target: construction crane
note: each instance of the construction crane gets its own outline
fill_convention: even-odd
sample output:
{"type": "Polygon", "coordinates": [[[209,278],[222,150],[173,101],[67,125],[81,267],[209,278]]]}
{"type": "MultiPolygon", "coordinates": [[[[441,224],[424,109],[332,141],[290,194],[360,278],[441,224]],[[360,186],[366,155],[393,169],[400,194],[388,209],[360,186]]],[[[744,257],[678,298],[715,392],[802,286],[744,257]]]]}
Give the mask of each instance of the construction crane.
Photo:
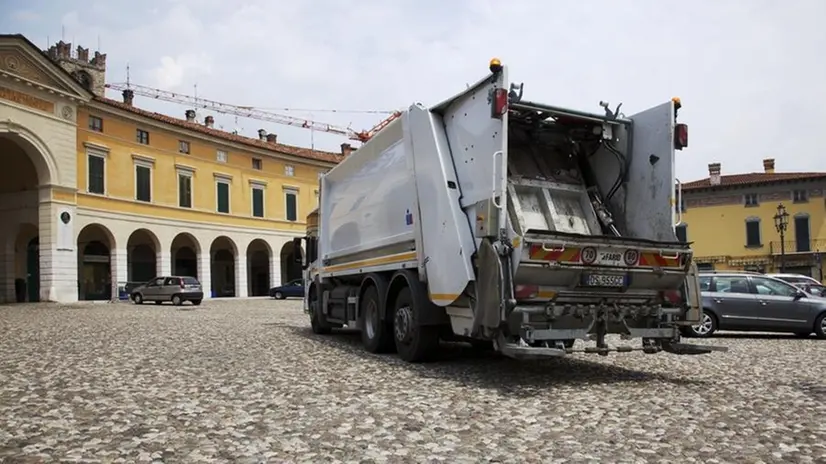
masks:
{"type": "Polygon", "coordinates": [[[351,140],[356,140],[364,143],[395,119],[399,117],[401,113],[397,111],[392,112],[390,116],[370,129],[362,131],[356,131],[352,129],[270,112],[247,106],[240,106],[223,103],[198,97],[158,89],[131,83],[104,84],[106,88],[119,91],[130,90],[135,94],[155,99],[214,111],[218,113],[233,115],[285,125],[347,136],[351,140]]]}

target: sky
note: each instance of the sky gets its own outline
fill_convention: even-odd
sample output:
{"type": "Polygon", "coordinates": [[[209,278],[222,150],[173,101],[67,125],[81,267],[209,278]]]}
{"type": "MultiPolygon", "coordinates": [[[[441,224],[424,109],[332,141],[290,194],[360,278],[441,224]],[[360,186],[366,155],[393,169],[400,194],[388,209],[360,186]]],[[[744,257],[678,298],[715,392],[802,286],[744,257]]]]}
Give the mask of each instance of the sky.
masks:
{"type": "MultiPolygon", "coordinates": [[[[677,153],[678,178],[684,182],[708,176],[707,164],[721,162],[723,174],[761,171],[763,158],[775,158],[778,171],[824,170],[820,138],[826,119],[826,35],[820,23],[826,16],[826,2],[819,0],[682,0],[587,1],[531,0],[295,0],[141,0],[0,0],[0,33],[22,33],[42,48],[61,39],[107,53],[107,82],[125,83],[128,63],[132,83],[356,129],[367,129],[385,117],[381,114],[348,112],[401,110],[414,103],[436,104],[486,75],[489,58],[498,57],[508,66],[511,81],[524,83],[524,99],[600,113],[599,100],[623,104],[622,111],[628,116],[679,96],[683,103],[679,119],[689,126],[689,147],[677,153]]],[[[260,127],[277,134],[280,142],[338,152],[347,137],[278,124],[200,111],[199,120],[211,113],[220,127],[254,137],[260,127]]],[[[183,118],[186,107],[135,96],[135,105],[183,118]]],[[[120,99],[118,92],[110,91],[109,97],[120,99]]]]}

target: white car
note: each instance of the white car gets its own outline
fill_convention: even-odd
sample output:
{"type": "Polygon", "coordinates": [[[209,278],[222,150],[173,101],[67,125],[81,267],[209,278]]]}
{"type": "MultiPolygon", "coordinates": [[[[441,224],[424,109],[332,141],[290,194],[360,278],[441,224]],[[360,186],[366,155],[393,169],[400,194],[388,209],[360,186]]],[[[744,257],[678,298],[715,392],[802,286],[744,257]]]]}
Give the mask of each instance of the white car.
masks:
{"type": "Polygon", "coordinates": [[[798,286],[805,284],[814,285],[821,285],[821,282],[811,277],[800,274],[782,273],[776,273],[772,274],[767,274],[768,276],[776,278],[784,281],[793,285],[798,286]]]}

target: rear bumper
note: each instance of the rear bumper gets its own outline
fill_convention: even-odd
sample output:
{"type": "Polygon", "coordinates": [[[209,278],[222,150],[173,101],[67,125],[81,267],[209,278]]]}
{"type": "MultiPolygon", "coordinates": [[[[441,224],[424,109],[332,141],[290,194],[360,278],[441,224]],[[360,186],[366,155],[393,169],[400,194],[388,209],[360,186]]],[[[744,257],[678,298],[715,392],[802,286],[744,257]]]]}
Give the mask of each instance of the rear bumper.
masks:
{"type": "Polygon", "coordinates": [[[186,300],[202,300],[204,295],[202,291],[188,291],[186,292],[180,293],[181,297],[186,300]]]}

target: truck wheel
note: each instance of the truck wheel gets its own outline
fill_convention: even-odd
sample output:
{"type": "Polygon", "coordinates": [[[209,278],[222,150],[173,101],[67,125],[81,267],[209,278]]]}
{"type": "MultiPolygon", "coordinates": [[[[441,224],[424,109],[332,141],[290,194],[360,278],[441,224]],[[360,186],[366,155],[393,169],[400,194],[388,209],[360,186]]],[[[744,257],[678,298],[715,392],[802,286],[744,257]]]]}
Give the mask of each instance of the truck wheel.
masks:
{"type": "Polygon", "coordinates": [[[399,293],[394,304],[393,317],[393,327],[395,346],[400,357],[407,362],[419,362],[429,359],[439,346],[438,326],[418,326],[418,312],[410,288],[405,286],[399,293]]]}
{"type": "Polygon", "coordinates": [[[324,316],[320,312],[319,304],[316,291],[313,289],[310,294],[310,299],[309,303],[310,309],[310,320],[313,333],[322,335],[331,334],[332,328],[326,321],[324,316]]]}
{"type": "Polygon", "coordinates": [[[365,291],[361,299],[361,307],[359,325],[361,332],[361,339],[364,346],[367,351],[373,353],[382,353],[390,351],[393,346],[392,334],[393,326],[381,320],[381,310],[378,292],[375,286],[370,285],[365,291]]]}

